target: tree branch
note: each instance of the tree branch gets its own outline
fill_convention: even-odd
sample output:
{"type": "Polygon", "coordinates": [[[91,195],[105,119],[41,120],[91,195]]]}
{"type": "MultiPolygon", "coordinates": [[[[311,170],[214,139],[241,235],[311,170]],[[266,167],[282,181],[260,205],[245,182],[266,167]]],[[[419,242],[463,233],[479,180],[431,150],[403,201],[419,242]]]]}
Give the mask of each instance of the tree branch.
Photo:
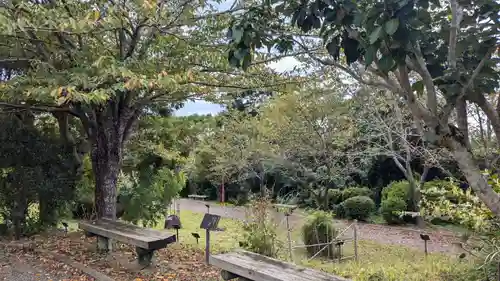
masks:
{"type": "Polygon", "coordinates": [[[473,85],[474,81],[477,77],[484,66],[486,62],[490,57],[496,48],[496,46],[490,48],[488,52],[486,54],[481,60],[473,72],[465,87],[463,87],[459,95],[454,99],[448,102],[447,103],[444,107],[441,116],[441,121],[443,122],[447,121],[450,115],[458,100],[464,98],[466,94],[470,89],[473,85]]]}
{"type": "Polygon", "coordinates": [[[0,107],[27,110],[42,112],[50,112],[48,113],[57,112],[66,112],[78,117],[70,108],[64,107],[47,106],[41,105],[37,106],[33,106],[26,104],[16,104],[4,102],[0,102],[0,107]]]}
{"type": "Polygon", "coordinates": [[[141,32],[144,25],[148,20],[148,18],[146,18],[136,27],[132,35],[128,50],[127,49],[127,53],[125,55],[124,60],[132,56],[139,41],[141,37],[141,32]]]}
{"type": "Polygon", "coordinates": [[[417,64],[415,65],[419,71],[417,71],[421,76],[426,89],[427,97],[427,106],[431,113],[435,116],[437,116],[437,94],[433,80],[433,79],[427,67],[421,51],[420,45],[417,45],[415,53],[416,59],[417,64]]]}
{"type": "Polygon", "coordinates": [[[308,56],[309,56],[314,60],[318,62],[323,65],[329,66],[333,66],[338,68],[350,75],[353,78],[359,82],[363,84],[387,89],[392,90],[392,88],[386,83],[374,81],[371,81],[363,79],[361,75],[356,74],[355,72],[348,68],[330,59],[322,59],[313,54],[306,45],[302,43],[297,40],[293,40],[303,49],[304,49],[308,56]]]}
{"type": "Polygon", "coordinates": [[[448,63],[453,72],[457,71],[456,70],[456,65],[457,61],[456,54],[457,36],[460,25],[462,18],[463,13],[462,9],[459,5],[457,0],[450,0],[451,14],[452,14],[450,28],[450,33],[448,51],[448,63]]]}

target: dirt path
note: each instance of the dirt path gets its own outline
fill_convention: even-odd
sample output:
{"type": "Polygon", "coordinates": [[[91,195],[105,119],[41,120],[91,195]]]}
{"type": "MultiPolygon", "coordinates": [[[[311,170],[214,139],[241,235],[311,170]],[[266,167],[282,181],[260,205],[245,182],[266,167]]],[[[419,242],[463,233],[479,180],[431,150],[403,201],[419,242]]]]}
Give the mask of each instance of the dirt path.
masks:
{"type": "MultiPolygon", "coordinates": [[[[428,248],[429,252],[434,252],[453,253],[454,249],[452,242],[458,239],[452,232],[444,230],[422,230],[411,227],[397,227],[393,226],[358,223],[358,234],[360,239],[374,241],[381,244],[398,245],[402,245],[413,248],[419,249],[423,251],[423,242],[419,235],[424,232],[429,235],[431,239],[428,244],[428,248]]],[[[225,217],[241,220],[245,220],[245,211],[243,207],[225,207],[209,202],[198,201],[189,199],[180,199],[177,201],[180,205],[180,210],[188,210],[194,212],[205,213],[207,210],[206,204],[210,204],[210,213],[216,214],[225,217]]],[[[293,229],[301,226],[306,215],[301,211],[297,211],[290,216],[290,224],[293,229]]],[[[337,220],[335,222],[340,225],[347,226],[350,222],[337,220]]],[[[283,214],[276,214],[276,218],[283,218],[283,214]]]]}
{"type": "Polygon", "coordinates": [[[0,280],[17,281],[40,281],[59,280],[41,270],[31,266],[29,262],[21,256],[6,252],[4,249],[0,249],[0,280]]]}

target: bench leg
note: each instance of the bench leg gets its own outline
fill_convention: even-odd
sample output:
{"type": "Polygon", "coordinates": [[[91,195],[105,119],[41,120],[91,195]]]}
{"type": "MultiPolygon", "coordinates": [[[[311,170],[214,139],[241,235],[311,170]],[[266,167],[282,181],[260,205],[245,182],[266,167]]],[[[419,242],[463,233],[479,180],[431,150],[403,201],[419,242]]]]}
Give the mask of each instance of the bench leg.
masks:
{"type": "Polygon", "coordinates": [[[237,279],[237,277],[239,281],[253,281],[251,280],[232,273],[222,269],[221,274],[222,279],[227,281],[237,279]]]}
{"type": "Polygon", "coordinates": [[[112,250],[111,240],[105,237],[99,236],[97,236],[97,247],[98,251],[103,252],[108,252],[112,250]]]}
{"type": "Polygon", "coordinates": [[[138,258],[138,263],[142,266],[148,266],[151,264],[154,253],[154,250],[150,250],[138,247],[136,247],[136,251],[138,258]]]}

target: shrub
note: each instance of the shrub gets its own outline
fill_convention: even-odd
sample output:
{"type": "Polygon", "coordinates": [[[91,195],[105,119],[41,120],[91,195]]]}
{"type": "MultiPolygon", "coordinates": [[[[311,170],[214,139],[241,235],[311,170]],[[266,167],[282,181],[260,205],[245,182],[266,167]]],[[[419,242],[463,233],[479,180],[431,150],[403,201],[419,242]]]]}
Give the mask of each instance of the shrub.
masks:
{"type": "Polygon", "coordinates": [[[445,222],[459,224],[475,231],[479,230],[483,231],[492,227],[497,230],[493,219],[494,217],[491,212],[477,196],[470,189],[464,192],[458,185],[450,184],[445,187],[426,183],[421,191],[421,195],[420,210],[422,215],[426,220],[434,223],[439,222],[445,222]]]}
{"type": "Polygon", "coordinates": [[[357,196],[348,199],[342,203],[344,207],[346,216],[351,219],[366,220],[375,209],[375,205],[374,201],[370,198],[366,196],[357,196]]]}
{"type": "Polygon", "coordinates": [[[391,183],[382,190],[382,201],[383,201],[391,197],[399,198],[403,199],[408,205],[409,192],[410,188],[408,181],[396,181],[391,183]]]}
{"type": "Polygon", "coordinates": [[[344,189],[342,192],[342,201],[345,201],[350,198],[360,196],[372,197],[373,196],[373,192],[368,188],[364,187],[349,187],[351,188],[344,189]]]}
{"type": "Polygon", "coordinates": [[[341,190],[337,189],[330,189],[329,191],[328,189],[329,205],[332,210],[335,205],[342,203],[343,193],[341,190]]]}
{"type": "Polygon", "coordinates": [[[407,207],[406,201],[401,198],[394,197],[390,197],[382,201],[380,211],[383,217],[388,224],[402,224],[404,223],[404,219],[396,212],[399,212],[406,211],[407,207]]]}
{"type": "Polygon", "coordinates": [[[335,215],[336,218],[340,218],[341,219],[346,217],[345,210],[343,203],[341,203],[334,206],[333,211],[335,215]]]}
{"type": "MultiPolygon", "coordinates": [[[[313,245],[331,242],[337,236],[337,231],[333,224],[333,221],[331,215],[325,212],[321,211],[316,211],[309,216],[306,221],[302,228],[302,234],[305,245],[313,245]]],[[[323,250],[318,256],[330,258],[338,257],[338,251],[336,246],[333,243],[323,250]]],[[[318,245],[316,246],[307,247],[306,249],[309,256],[313,256],[326,246],[324,245],[318,245]]]]}
{"type": "Polygon", "coordinates": [[[240,245],[247,250],[270,257],[277,257],[279,249],[283,248],[277,234],[278,225],[273,222],[271,213],[272,207],[271,201],[267,198],[262,198],[251,201],[247,213],[248,221],[243,225],[244,235],[244,241],[240,242],[240,245]]]}
{"type": "Polygon", "coordinates": [[[458,186],[458,182],[451,180],[435,180],[427,182],[423,185],[423,191],[430,191],[427,194],[429,200],[438,200],[443,194],[446,199],[453,203],[460,203],[463,192],[458,186]],[[437,193],[433,191],[438,191],[437,193]]]}

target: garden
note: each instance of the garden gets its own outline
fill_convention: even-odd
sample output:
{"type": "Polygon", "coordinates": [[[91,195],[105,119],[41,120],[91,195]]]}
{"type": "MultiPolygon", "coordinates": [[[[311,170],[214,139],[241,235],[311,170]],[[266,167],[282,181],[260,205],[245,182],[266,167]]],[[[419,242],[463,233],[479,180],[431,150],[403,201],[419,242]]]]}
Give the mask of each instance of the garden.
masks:
{"type": "MultiPolygon", "coordinates": [[[[0,277],[15,281],[26,280],[220,280],[221,275],[250,279],[214,264],[217,258],[244,250],[270,264],[288,265],[282,272],[309,272],[311,276],[336,276],[355,281],[492,280],[498,278],[499,251],[500,181],[498,174],[500,138],[499,56],[500,20],[500,3],[490,0],[470,2],[389,0],[385,1],[208,1],[202,0],[168,1],[141,0],[131,1],[22,0],[0,3],[0,245],[0,277]],[[209,104],[219,108],[208,113],[195,107],[209,104]],[[209,235],[212,262],[205,262],[209,235]]],[[[257,267],[243,272],[263,273],[257,267]]]]}

